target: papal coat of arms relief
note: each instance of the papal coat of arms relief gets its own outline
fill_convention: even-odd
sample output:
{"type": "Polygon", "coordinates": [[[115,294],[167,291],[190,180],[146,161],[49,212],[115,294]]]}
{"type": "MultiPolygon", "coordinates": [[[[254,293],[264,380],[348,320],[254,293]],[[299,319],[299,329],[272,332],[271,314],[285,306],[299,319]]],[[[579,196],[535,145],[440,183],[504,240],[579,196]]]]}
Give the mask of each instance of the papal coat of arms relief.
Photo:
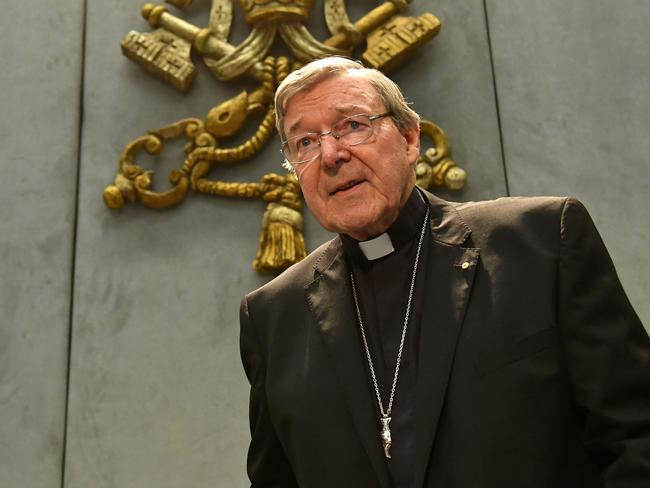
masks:
{"type": "MultiPolygon", "coordinates": [[[[389,72],[438,34],[441,22],[429,12],[415,16],[404,15],[412,2],[401,0],[386,1],[353,22],[349,18],[344,0],[324,0],[324,17],[331,37],[320,41],[308,30],[306,23],[312,13],[313,0],[211,0],[208,27],[198,27],[186,21],[176,12],[191,8],[193,0],[166,0],[170,6],[146,3],[140,11],[153,30],[145,33],[131,31],[122,39],[122,54],[182,92],[189,90],[197,73],[193,58],[200,57],[218,81],[234,83],[246,78],[254,80],[258,86],[252,91],[246,90],[210,109],[204,118],[186,118],[154,130],[129,142],[119,156],[119,169],[114,182],[104,190],[104,201],[109,208],[118,209],[129,203],[139,203],[151,208],[162,209],[181,203],[191,191],[222,197],[257,198],[267,202],[253,268],[257,271],[279,272],[306,256],[303,236],[302,200],[297,179],[291,174],[268,173],[256,182],[227,182],[218,180],[219,167],[234,165],[251,158],[272,138],[274,131],[273,95],[278,84],[293,70],[314,59],[330,55],[358,56],[366,66],[389,72]],[[154,156],[164,150],[166,142],[178,138],[185,138],[184,161],[167,176],[172,187],[165,191],[156,191],[153,186],[154,171],[141,169],[136,160],[143,150],[154,156]],[[251,32],[242,43],[236,46],[228,43],[233,17],[233,8],[242,8],[251,32]],[[253,135],[241,144],[229,145],[229,139],[262,118],[253,135]],[[270,55],[271,48],[278,36],[288,48],[291,57],[270,55]]],[[[417,163],[417,183],[422,187],[444,186],[453,190],[463,188],[467,174],[450,158],[450,145],[444,132],[433,122],[421,120],[421,130],[424,150],[417,163]]]]}

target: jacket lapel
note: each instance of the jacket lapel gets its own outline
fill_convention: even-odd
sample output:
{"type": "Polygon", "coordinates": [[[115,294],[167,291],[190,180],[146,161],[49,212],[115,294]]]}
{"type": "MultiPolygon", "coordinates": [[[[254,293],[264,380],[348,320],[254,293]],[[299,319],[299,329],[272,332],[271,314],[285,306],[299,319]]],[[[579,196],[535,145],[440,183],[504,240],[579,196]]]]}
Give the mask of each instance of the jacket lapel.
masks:
{"type": "Polygon", "coordinates": [[[335,239],[316,264],[317,278],[306,287],[308,303],[317,322],[320,333],[339,379],[339,383],[358,434],[380,482],[382,487],[389,488],[389,477],[380,443],[378,419],[374,407],[365,367],[354,311],[348,267],[345,261],[339,240],[335,239]]]}
{"type": "Polygon", "coordinates": [[[453,206],[427,193],[430,201],[432,214],[431,221],[432,238],[427,259],[427,269],[419,348],[418,385],[416,395],[416,457],[415,463],[416,487],[423,486],[451,371],[457,342],[471,290],[479,253],[478,249],[461,247],[471,233],[453,206]]]}

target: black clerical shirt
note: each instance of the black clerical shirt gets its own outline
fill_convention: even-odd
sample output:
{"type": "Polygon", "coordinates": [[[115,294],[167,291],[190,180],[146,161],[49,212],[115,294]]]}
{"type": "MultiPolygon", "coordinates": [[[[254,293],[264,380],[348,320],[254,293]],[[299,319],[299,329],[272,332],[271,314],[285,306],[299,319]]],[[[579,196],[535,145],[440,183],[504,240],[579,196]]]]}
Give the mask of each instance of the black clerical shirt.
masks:
{"type": "MultiPolygon", "coordinates": [[[[426,211],[426,200],[415,188],[395,221],[388,231],[395,251],[386,256],[369,262],[359,247],[357,241],[345,235],[341,236],[347,258],[355,279],[360,308],[383,404],[384,410],[388,409],[390,395],[409,295],[410,286],[418,245],[426,211]]],[[[428,244],[430,237],[429,223],[427,223],[421,250],[404,347],[391,415],[390,427],[392,440],[391,459],[386,459],[394,488],[411,488],[413,484],[414,461],[416,457],[415,406],[419,336],[426,279],[425,275],[428,244]]],[[[377,423],[377,442],[380,443],[380,413],[368,365],[368,386],[376,407],[377,423]]],[[[366,356],[359,332],[359,354],[366,356]]]]}

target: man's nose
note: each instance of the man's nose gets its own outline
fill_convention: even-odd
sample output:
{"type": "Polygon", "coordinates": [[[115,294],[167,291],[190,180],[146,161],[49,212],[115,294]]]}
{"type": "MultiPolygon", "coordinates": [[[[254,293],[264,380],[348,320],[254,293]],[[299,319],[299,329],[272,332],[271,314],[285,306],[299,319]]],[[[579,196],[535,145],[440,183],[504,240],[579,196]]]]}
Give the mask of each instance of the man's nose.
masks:
{"type": "Polygon", "coordinates": [[[349,159],[349,153],[346,146],[334,134],[331,133],[327,134],[323,134],[320,139],[321,159],[321,164],[326,168],[336,167],[341,162],[349,159]]]}

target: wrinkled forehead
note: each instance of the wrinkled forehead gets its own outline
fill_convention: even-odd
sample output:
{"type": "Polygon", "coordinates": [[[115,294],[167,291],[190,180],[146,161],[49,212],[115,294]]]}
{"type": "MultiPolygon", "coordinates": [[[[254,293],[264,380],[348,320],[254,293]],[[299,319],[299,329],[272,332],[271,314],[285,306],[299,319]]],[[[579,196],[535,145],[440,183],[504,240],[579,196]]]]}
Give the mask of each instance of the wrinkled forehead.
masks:
{"type": "Polygon", "coordinates": [[[283,127],[286,135],[301,130],[307,120],[313,122],[321,116],[340,117],[382,110],[383,105],[382,100],[375,88],[365,77],[361,76],[360,70],[350,70],[326,77],[296,92],[284,102],[284,110],[283,127]],[[303,105],[303,101],[307,101],[308,108],[303,105]]]}

